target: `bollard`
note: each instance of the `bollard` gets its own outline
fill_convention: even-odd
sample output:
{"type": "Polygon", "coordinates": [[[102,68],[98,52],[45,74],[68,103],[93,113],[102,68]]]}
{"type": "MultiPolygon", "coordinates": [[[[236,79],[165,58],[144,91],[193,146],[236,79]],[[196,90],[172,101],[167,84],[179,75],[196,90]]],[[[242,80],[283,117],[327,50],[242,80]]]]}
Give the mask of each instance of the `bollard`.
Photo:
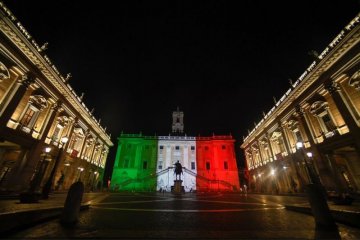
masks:
{"type": "Polygon", "coordinates": [[[334,220],[327,203],[326,197],[325,197],[322,185],[316,184],[309,184],[306,186],[306,190],[312,213],[315,219],[316,225],[317,227],[322,228],[330,229],[336,227],[337,227],[334,220]]]}
{"type": "Polygon", "coordinates": [[[66,225],[74,225],[78,220],[81,204],[82,199],[84,191],[84,185],[82,182],[78,181],[71,185],[71,186],[68,192],[61,218],[61,224],[66,225]]]}

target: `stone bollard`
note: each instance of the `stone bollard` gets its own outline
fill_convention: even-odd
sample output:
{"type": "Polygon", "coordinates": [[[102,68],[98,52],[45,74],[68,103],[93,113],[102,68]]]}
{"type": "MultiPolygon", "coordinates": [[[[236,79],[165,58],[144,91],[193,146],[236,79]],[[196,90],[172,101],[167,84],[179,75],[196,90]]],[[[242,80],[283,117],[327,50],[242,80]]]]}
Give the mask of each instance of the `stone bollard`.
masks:
{"type": "Polygon", "coordinates": [[[81,204],[84,191],[84,185],[82,182],[78,181],[71,185],[71,186],[68,192],[61,218],[61,224],[66,225],[74,225],[78,220],[81,204]]]}
{"type": "Polygon", "coordinates": [[[330,229],[336,227],[337,227],[326,200],[323,189],[322,185],[316,184],[309,184],[306,186],[306,190],[308,197],[309,202],[311,207],[312,213],[315,219],[316,225],[319,228],[323,228],[330,229]]]}

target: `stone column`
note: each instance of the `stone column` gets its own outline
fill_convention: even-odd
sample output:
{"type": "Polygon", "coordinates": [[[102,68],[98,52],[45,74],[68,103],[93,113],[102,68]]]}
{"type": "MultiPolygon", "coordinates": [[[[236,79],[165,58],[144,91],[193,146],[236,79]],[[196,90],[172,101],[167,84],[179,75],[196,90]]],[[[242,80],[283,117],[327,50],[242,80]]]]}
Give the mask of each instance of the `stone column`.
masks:
{"type": "Polygon", "coordinates": [[[90,158],[89,160],[91,160],[88,162],[93,163],[93,158],[96,151],[95,151],[98,138],[97,136],[94,141],[94,143],[91,151],[90,158]]]}
{"type": "MultiPolygon", "coordinates": [[[[0,100],[0,115],[2,115],[3,110],[6,109],[7,106],[13,97],[16,92],[16,91],[18,88],[18,84],[17,84],[19,76],[17,76],[14,80],[9,87],[9,88],[4,94],[0,100]]],[[[6,79],[7,81],[11,79],[6,79]]],[[[1,78],[0,81],[1,83],[1,78]]]]}
{"type": "Polygon", "coordinates": [[[286,134],[285,130],[285,126],[281,125],[281,123],[279,123],[279,127],[281,131],[284,140],[284,144],[286,149],[288,153],[289,160],[291,167],[292,170],[295,170],[296,176],[298,180],[300,191],[303,191],[305,187],[305,181],[301,175],[297,166],[297,161],[294,159],[293,154],[291,151],[291,149],[288,141],[288,137],[286,134]]]}
{"type": "Polygon", "coordinates": [[[48,113],[47,119],[46,119],[42,128],[40,139],[41,142],[44,142],[49,133],[51,127],[57,114],[57,112],[59,109],[61,105],[61,102],[58,102],[52,105],[51,108],[49,115],[48,113]]]}
{"type": "Polygon", "coordinates": [[[343,98],[341,90],[338,84],[334,81],[330,80],[329,82],[325,83],[325,89],[329,92],[333,99],[335,104],[344,120],[349,129],[350,133],[354,140],[356,150],[359,156],[360,156],[360,128],[359,128],[350,111],[346,105],[343,98]]]}
{"type": "Polygon", "coordinates": [[[257,144],[258,146],[258,150],[260,158],[262,164],[264,164],[264,160],[261,152],[259,140],[256,139],[257,144]]]}
{"type": "Polygon", "coordinates": [[[340,193],[344,192],[344,189],[347,187],[344,187],[340,180],[342,177],[338,170],[336,163],[336,162],[333,155],[335,153],[332,151],[325,154],[326,159],[327,157],[329,167],[332,174],[336,189],[337,192],[340,193]]]}
{"type": "Polygon", "coordinates": [[[80,156],[79,154],[80,159],[82,159],[85,149],[85,147],[88,136],[90,136],[90,133],[88,129],[85,133],[85,134],[82,145],[80,149],[80,156]]]}
{"type": "Polygon", "coordinates": [[[266,132],[266,137],[270,150],[271,155],[273,162],[275,159],[275,155],[274,155],[270,139],[270,135],[267,133],[266,132]]]}
{"type": "Polygon", "coordinates": [[[63,150],[67,153],[67,147],[68,149],[70,142],[70,138],[71,140],[72,136],[74,133],[73,128],[74,130],[74,126],[77,122],[77,118],[76,117],[74,121],[69,128],[69,130],[68,130],[66,135],[64,136],[67,136],[69,140],[65,145],[67,146],[64,146],[63,150]]]}
{"type": "MultiPolygon", "coordinates": [[[[309,127],[306,123],[306,119],[305,118],[303,109],[298,105],[296,110],[299,115],[299,121],[300,123],[303,127],[307,136],[308,140],[310,143],[310,149],[314,156],[312,159],[313,159],[313,164],[315,165],[318,170],[320,178],[324,181],[324,182],[326,186],[326,182],[333,182],[332,178],[331,180],[331,175],[328,168],[326,167],[326,163],[322,157],[312,137],[309,127]],[[316,158],[317,161],[314,160],[316,158]]],[[[304,145],[304,149],[305,151],[305,147],[304,145]]]]}
{"type": "Polygon", "coordinates": [[[14,95],[13,97],[7,106],[4,110],[0,117],[0,134],[6,127],[7,123],[18,106],[21,100],[29,88],[31,84],[35,82],[35,78],[33,75],[29,74],[28,75],[24,75],[21,79],[18,80],[17,85],[18,85],[17,90],[14,95]]]}

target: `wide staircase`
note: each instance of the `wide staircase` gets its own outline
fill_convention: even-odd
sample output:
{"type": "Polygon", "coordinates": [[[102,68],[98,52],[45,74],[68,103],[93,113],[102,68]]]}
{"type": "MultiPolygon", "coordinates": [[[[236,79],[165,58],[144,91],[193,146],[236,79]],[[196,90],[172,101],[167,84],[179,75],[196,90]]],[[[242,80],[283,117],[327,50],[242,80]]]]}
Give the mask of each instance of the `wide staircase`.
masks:
{"type": "MultiPolygon", "coordinates": [[[[222,180],[209,179],[209,178],[200,175],[184,167],[183,168],[183,173],[186,173],[196,178],[197,182],[201,182],[204,184],[198,183],[200,184],[197,183],[197,187],[203,185],[217,185],[219,190],[220,189],[226,189],[229,191],[236,191],[237,187],[234,185],[226,181],[222,180]]],[[[173,173],[174,171],[174,167],[169,167],[167,168],[162,170],[158,172],[146,175],[146,176],[134,179],[130,178],[120,183],[120,189],[123,189],[130,184],[142,183],[146,181],[156,180],[158,176],[160,176],[164,174],[173,173]]]]}

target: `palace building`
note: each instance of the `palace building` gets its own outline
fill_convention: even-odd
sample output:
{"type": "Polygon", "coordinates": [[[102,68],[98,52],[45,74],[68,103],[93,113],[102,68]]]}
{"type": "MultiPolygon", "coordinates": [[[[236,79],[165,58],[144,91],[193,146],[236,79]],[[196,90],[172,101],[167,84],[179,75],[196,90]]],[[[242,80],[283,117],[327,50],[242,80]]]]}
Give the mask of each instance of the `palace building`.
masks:
{"type": "Polygon", "coordinates": [[[105,130],[83,102],[83,93],[80,97],[72,88],[69,83],[70,73],[65,77],[59,72],[54,64],[46,54],[46,44],[40,46],[30,34],[4,4],[0,1],[0,126],[0,192],[16,192],[27,191],[32,185],[32,190],[38,191],[52,177],[52,188],[58,190],[64,190],[69,188],[71,184],[80,179],[84,182],[86,189],[93,189],[100,185],[109,149],[113,144],[105,130]]]}
{"type": "Polygon", "coordinates": [[[264,115],[261,121],[256,124],[254,129],[245,137],[241,146],[245,153],[249,177],[250,190],[254,192],[276,193],[303,192],[305,185],[311,182],[313,173],[318,177],[328,192],[342,193],[346,192],[359,193],[360,189],[360,37],[360,14],[350,22],[320,54],[316,54],[316,58],[304,72],[290,87],[270,111],[264,115]]]}
{"type": "MultiPolygon", "coordinates": [[[[170,192],[174,184],[175,176],[174,169],[174,165],[178,160],[183,168],[183,173],[181,176],[182,184],[185,192],[200,191],[239,191],[239,179],[234,146],[235,140],[230,136],[197,137],[182,135],[156,136],[144,136],[141,134],[121,134],[118,140],[118,146],[113,171],[111,183],[111,189],[115,191],[155,191],[164,190],[170,192]]],[[[184,127],[183,118],[184,114],[178,108],[173,114],[173,122],[172,126],[173,134],[183,133],[184,127]]]]}

